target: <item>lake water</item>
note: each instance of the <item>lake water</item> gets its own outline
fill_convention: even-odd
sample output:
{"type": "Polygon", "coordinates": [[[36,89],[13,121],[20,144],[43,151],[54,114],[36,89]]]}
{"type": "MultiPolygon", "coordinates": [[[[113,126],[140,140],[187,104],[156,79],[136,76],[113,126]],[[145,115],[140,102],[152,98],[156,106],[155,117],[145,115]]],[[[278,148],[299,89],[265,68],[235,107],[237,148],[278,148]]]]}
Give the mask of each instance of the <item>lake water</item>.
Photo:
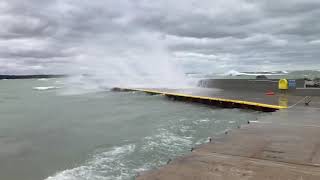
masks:
{"type": "Polygon", "coordinates": [[[64,89],[34,88],[55,86],[61,80],[52,79],[48,80],[0,80],[0,179],[7,180],[107,180],[123,180],[132,179],[139,172],[165,165],[169,158],[173,158],[190,152],[191,147],[208,141],[208,137],[214,137],[223,134],[225,130],[235,128],[239,125],[244,124],[249,120],[254,120],[264,113],[234,109],[222,109],[187,103],[171,101],[161,96],[151,96],[141,93],[127,92],[123,93],[107,91],[72,95],[64,92],[64,89]]]}

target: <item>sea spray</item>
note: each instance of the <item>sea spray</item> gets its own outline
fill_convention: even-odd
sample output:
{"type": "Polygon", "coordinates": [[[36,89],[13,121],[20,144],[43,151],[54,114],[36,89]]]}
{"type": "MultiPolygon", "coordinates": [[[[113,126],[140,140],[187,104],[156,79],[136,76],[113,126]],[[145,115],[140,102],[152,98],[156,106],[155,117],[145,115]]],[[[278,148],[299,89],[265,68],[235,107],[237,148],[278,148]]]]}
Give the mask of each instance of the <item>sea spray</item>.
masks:
{"type": "Polygon", "coordinates": [[[132,35],[125,37],[113,37],[110,41],[106,40],[104,48],[98,47],[96,49],[88,48],[84,54],[78,56],[76,62],[69,69],[72,76],[67,79],[67,84],[70,84],[70,87],[75,87],[79,89],[100,90],[116,87],[134,87],[181,88],[187,86],[188,83],[184,74],[171,55],[163,38],[159,34],[153,33],[140,33],[133,36],[132,35]],[[116,43],[111,43],[116,40],[116,43]]]}

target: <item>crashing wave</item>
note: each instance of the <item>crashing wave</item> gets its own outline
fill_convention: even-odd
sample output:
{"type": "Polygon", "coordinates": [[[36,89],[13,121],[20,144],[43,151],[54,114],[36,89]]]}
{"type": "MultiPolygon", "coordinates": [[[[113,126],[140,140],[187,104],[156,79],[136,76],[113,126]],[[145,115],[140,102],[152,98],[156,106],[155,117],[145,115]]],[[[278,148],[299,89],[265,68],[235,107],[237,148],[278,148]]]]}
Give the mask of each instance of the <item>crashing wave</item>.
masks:
{"type": "Polygon", "coordinates": [[[266,75],[270,76],[281,75],[285,75],[289,73],[288,71],[271,71],[255,72],[239,72],[235,70],[231,70],[223,74],[220,75],[225,76],[257,76],[266,75]]]}
{"type": "Polygon", "coordinates": [[[241,73],[235,70],[231,70],[221,75],[228,76],[235,76],[244,75],[244,73],[241,73]]]}

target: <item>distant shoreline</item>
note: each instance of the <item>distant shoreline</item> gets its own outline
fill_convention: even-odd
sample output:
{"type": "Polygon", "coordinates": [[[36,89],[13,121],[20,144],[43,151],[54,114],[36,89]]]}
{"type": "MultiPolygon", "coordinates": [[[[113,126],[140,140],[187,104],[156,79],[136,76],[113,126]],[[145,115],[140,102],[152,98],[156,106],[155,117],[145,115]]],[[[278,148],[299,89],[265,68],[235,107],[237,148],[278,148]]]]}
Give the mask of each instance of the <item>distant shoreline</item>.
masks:
{"type": "Polygon", "coordinates": [[[39,75],[0,75],[0,80],[7,79],[33,79],[48,78],[60,78],[67,77],[67,75],[61,75],[45,74],[41,74],[39,75]]]}

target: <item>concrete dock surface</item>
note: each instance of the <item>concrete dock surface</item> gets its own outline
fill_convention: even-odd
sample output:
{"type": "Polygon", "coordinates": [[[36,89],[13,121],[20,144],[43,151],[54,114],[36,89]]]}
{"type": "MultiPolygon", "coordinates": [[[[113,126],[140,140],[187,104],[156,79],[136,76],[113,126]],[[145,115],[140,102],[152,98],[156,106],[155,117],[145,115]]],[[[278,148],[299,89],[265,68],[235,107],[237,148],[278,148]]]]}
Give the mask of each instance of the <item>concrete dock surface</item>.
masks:
{"type": "MultiPolygon", "coordinates": [[[[213,137],[212,141],[194,148],[190,153],[171,161],[169,164],[154,170],[143,172],[135,179],[140,180],[320,180],[320,100],[318,97],[313,99],[309,106],[305,106],[304,103],[296,103],[304,97],[286,95],[288,106],[295,105],[286,109],[281,110],[269,114],[237,129],[232,130],[218,137],[213,137]]],[[[256,101],[268,103],[279,103],[279,97],[284,95],[269,96],[259,93],[251,93],[245,97],[245,91],[241,96],[247,99],[252,98],[256,101]]],[[[218,90],[217,92],[210,91],[215,97],[220,95],[218,90]]],[[[229,95],[224,91],[221,96],[232,96],[231,91],[229,95]]],[[[194,96],[198,92],[193,91],[194,96]]],[[[241,95],[237,94],[238,99],[241,95]]],[[[202,90],[201,94],[205,95],[202,90]]]]}

